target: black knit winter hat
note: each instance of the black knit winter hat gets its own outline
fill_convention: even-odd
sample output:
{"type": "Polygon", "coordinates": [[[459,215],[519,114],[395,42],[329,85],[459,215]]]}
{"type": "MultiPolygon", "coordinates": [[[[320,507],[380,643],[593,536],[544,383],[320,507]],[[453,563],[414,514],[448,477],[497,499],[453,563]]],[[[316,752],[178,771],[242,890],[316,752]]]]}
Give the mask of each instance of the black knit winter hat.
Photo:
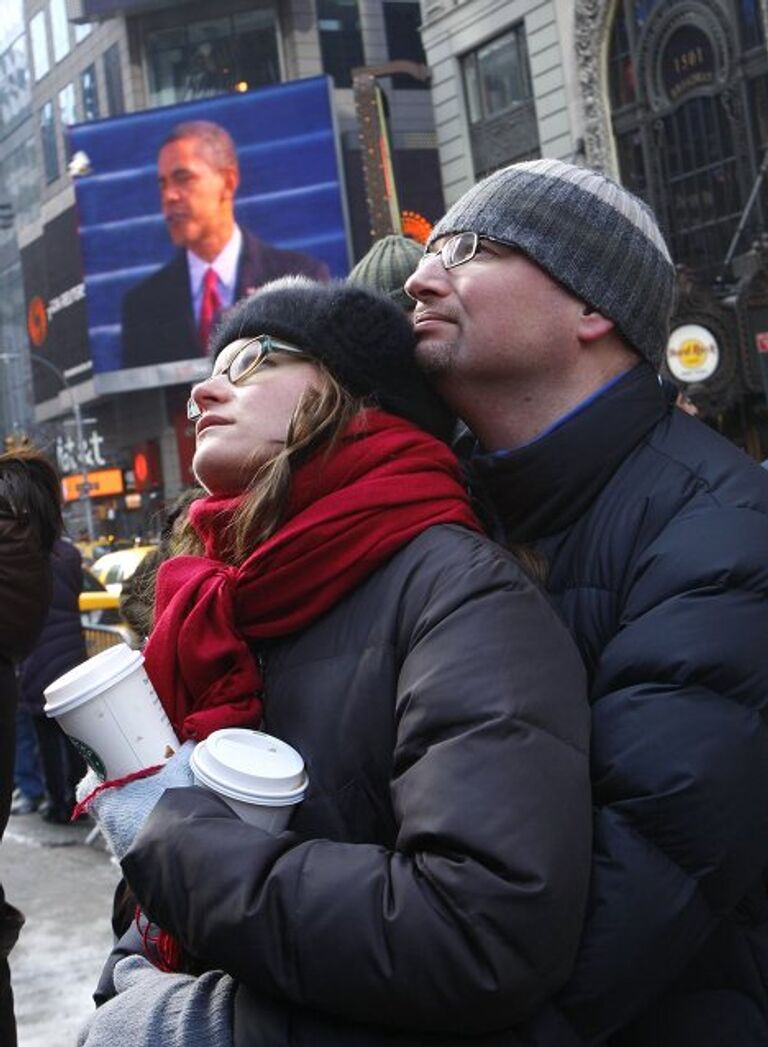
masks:
{"type": "Polygon", "coordinates": [[[431,389],[414,360],[415,336],[408,316],[389,299],[371,290],[343,282],[317,283],[304,277],[290,276],[266,284],[227,313],[213,335],[210,346],[214,359],[226,345],[239,338],[271,335],[304,350],[323,364],[342,386],[352,394],[412,422],[446,442],[451,440],[454,421],[452,414],[431,389]]]}

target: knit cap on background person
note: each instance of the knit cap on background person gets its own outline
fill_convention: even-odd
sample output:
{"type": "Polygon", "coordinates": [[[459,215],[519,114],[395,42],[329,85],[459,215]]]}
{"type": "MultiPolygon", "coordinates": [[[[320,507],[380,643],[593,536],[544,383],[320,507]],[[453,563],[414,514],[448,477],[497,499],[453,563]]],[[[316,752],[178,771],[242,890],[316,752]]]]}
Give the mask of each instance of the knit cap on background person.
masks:
{"type": "Polygon", "coordinates": [[[323,364],[348,392],[370,404],[407,419],[443,441],[450,442],[455,418],[431,388],[415,361],[415,336],[410,318],[387,297],[370,289],[339,280],[321,284],[302,276],[287,276],[265,284],[226,315],[211,340],[210,349],[214,359],[225,346],[239,338],[270,335],[303,350],[323,364]]]}
{"type": "Polygon", "coordinates": [[[666,346],[675,285],[675,270],[661,230],[649,207],[626,189],[600,173],[554,159],[542,159],[515,164],[495,172],[466,192],[434,227],[426,249],[438,238],[465,230],[520,249],[553,278],[614,323],[631,346],[658,369],[666,346]]]}
{"type": "Polygon", "coordinates": [[[407,296],[403,288],[404,283],[415,270],[423,254],[423,247],[412,239],[400,234],[391,234],[375,242],[366,254],[357,263],[349,273],[348,282],[376,290],[384,294],[406,311],[412,310],[416,302],[407,296]]]}

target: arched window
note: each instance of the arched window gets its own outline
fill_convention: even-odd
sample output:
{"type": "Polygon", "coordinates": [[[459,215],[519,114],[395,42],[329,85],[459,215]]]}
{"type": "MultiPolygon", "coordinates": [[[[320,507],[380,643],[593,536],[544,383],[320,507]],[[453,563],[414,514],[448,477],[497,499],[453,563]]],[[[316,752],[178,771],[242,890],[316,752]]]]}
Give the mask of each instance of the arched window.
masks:
{"type": "MultiPolygon", "coordinates": [[[[768,142],[768,63],[759,0],[727,0],[730,12],[714,0],[618,0],[610,32],[608,65],[611,114],[622,182],[652,205],[663,224],[675,260],[708,277],[718,276],[753,186],[768,142]]],[[[739,250],[744,251],[765,224],[768,213],[768,185],[753,207],[739,242],[739,250]]]]}

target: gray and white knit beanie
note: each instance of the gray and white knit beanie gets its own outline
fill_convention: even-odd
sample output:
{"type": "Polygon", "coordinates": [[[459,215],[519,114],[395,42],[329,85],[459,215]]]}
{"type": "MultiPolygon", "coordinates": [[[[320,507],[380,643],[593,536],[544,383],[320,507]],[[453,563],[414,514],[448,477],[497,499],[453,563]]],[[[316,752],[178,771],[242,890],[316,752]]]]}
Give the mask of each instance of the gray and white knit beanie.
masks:
{"type": "Polygon", "coordinates": [[[600,173],[551,158],[513,164],[488,176],[464,194],[435,226],[429,240],[468,230],[520,249],[558,282],[615,323],[626,340],[655,367],[659,367],[666,345],[675,284],[674,266],[657,221],[645,202],[600,173]]]}

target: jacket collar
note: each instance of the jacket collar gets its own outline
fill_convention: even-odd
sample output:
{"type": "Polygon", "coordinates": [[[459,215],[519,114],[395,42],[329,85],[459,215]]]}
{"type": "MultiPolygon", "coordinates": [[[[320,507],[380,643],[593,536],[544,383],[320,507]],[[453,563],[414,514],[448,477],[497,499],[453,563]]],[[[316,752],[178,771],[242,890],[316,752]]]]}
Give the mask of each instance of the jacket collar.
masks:
{"type": "Polygon", "coordinates": [[[508,452],[476,453],[469,462],[470,481],[475,495],[490,501],[509,542],[531,542],[559,532],[575,521],[588,507],[624,459],[669,409],[657,375],[647,363],[640,363],[603,392],[546,434],[521,448],[508,452]]]}

